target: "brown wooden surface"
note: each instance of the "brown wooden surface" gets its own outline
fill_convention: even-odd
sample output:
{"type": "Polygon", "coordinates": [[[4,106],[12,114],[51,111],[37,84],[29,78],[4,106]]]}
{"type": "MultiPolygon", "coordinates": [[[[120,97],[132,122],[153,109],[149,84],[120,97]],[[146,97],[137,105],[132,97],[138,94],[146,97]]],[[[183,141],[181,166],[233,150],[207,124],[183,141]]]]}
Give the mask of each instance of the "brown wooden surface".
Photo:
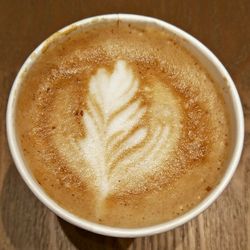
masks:
{"type": "Polygon", "coordinates": [[[250,249],[250,115],[250,1],[208,0],[204,1],[194,0],[187,1],[147,0],[125,1],[117,0],[62,1],[16,0],[0,0],[0,249],[32,249],[132,249],[184,249],[241,250],[250,249]],[[19,175],[11,158],[8,148],[5,129],[5,117],[7,98],[15,76],[25,59],[38,44],[51,34],[66,25],[86,17],[106,13],[119,13],[117,12],[141,14],[160,18],[178,26],[190,33],[200,40],[216,54],[229,71],[235,81],[244,106],[246,130],[244,152],[238,169],[231,183],[224,193],[210,208],[197,218],[175,230],[155,236],[135,239],[119,239],[101,236],[82,230],[73,226],[57,217],[35,198],[24,183],[19,175]]]}

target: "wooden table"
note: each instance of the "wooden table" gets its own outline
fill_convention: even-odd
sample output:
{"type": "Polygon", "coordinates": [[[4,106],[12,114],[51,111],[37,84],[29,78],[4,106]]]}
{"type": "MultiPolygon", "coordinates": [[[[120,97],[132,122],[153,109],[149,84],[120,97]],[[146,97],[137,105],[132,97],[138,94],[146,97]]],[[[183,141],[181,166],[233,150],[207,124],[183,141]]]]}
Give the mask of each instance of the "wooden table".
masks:
{"type": "Polygon", "coordinates": [[[0,249],[22,249],[26,250],[49,249],[144,249],[184,249],[241,250],[250,249],[250,105],[250,1],[207,0],[203,1],[194,0],[186,1],[144,0],[130,1],[114,0],[58,1],[52,0],[48,1],[16,0],[8,1],[0,0],[0,249]],[[5,114],[8,95],[14,79],[20,67],[26,58],[36,46],[51,34],[66,25],[86,17],[101,14],[118,12],[148,15],[162,19],[174,24],[190,33],[201,41],[216,54],[229,71],[235,81],[244,106],[246,131],[244,152],[238,169],[232,181],[221,197],[204,213],[183,226],[169,232],[150,237],[131,239],[123,239],[100,236],[75,227],[57,217],[38,201],[23,182],[16,169],[9,152],[6,138],[5,125],[5,114]]]}

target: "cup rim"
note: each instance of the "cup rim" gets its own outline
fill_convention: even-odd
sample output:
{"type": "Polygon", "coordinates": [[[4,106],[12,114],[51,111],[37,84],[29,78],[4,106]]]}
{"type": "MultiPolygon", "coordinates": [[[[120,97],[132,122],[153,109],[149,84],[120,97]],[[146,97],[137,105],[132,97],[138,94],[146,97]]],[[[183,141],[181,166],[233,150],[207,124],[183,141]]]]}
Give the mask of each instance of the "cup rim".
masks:
{"type": "Polygon", "coordinates": [[[83,229],[106,236],[121,237],[125,237],[129,238],[147,236],[168,231],[182,225],[197,216],[206,209],[216,200],[226,187],[230,181],[238,165],[243,147],[244,137],[244,117],[241,102],[237,90],[233,81],[226,69],[214,54],[204,45],[194,37],[177,27],[164,21],[151,17],[141,15],[129,14],[107,14],[86,18],[71,24],[61,29],[42,42],[31,54],[26,60],[19,71],[12,86],[8,101],[6,117],[6,121],[7,137],[11,154],[14,160],[16,167],[23,179],[30,189],[41,202],[58,216],[70,223],[83,229]],[[154,24],[175,34],[179,37],[185,39],[210,61],[215,65],[220,74],[226,79],[230,90],[230,94],[235,112],[235,116],[237,131],[235,146],[228,164],[228,167],[220,181],[210,194],[197,205],[186,213],[174,219],[156,225],[137,228],[126,228],[112,227],[95,223],[79,217],[73,214],[60,206],[47,195],[35,180],[25,163],[18,146],[15,128],[15,121],[14,116],[18,91],[22,82],[22,76],[26,69],[34,62],[48,42],[57,34],[60,34],[70,30],[73,27],[77,27],[89,24],[95,21],[112,20],[118,20],[120,19],[126,21],[137,21],[147,23],[154,24]]]}

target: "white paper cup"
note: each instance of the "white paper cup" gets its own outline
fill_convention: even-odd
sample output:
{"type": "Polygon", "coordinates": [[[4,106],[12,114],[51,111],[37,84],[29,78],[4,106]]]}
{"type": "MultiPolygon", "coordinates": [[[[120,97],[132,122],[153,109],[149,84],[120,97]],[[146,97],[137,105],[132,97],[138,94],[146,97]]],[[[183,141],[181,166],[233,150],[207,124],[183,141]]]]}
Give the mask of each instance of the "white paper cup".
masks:
{"type": "Polygon", "coordinates": [[[62,29],[53,35],[36,48],[32,54],[27,59],[20,70],[15,80],[10,93],[7,110],[7,133],[10,150],[17,168],[23,179],[32,191],[40,201],[61,218],[81,228],[103,235],[118,237],[133,237],[146,236],[163,232],[173,229],[189,221],[202,212],[215,201],[225,188],[232,177],[236,169],[242,152],[244,135],[244,121],[242,107],[238,93],[234,84],[229,74],[221,63],[210,50],[193,37],[185,32],[174,26],[163,21],[153,18],[143,16],[126,14],[112,14],[94,17],[81,20],[62,29]],[[62,33],[66,32],[73,28],[83,27],[93,22],[101,22],[109,20],[119,20],[117,19],[131,22],[148,23],[158,26],[178,36],[182,45],[188,49],[201,63],[208,71],[220,89],[224,89],[224,97],[230,113],[230,120],[232,127],[232,142],[230,155],[227,169],[219,184],[212,190],[210,194],[195,207],[191,210],[175,219],[156,225],[147,227],[130,229],[128,228],[119,228],[106,226],[91,222],[78,217],[61,207],[47,195],[36,181],[24,160],[17,140],[15,118],[16,101],[22,84],[22,76],[24,72],[30,68],[48,42],[52,41],[56,37],[62,33]]]}

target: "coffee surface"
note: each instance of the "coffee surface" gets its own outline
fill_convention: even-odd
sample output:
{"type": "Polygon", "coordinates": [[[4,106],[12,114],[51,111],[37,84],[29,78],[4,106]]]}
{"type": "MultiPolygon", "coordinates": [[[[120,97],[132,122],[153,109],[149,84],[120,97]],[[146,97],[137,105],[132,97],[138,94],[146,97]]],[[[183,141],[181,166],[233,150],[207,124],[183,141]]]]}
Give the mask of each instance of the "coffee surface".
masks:
{"type": "Polygon", "coordinates": [[[75,28],[65,34],[58,34],[48,44],[31,68],[23,76],[23,84],[18,99],[16,117],[16,125],[24,157],[35,178],[50,197],[63,207],[82,218],[106,225],[122,227],[138,227],[152,225],[172,219],[189,210],[200,202],[218,183],[226,168],[227,150],[230,129],[227,121],[225,105],[222,96],[207,72],[193,56],[181,46],[178,40],[174,35],[153,26],[118,21],[118,22],[93,23],[84,28],[75,28]]]}

